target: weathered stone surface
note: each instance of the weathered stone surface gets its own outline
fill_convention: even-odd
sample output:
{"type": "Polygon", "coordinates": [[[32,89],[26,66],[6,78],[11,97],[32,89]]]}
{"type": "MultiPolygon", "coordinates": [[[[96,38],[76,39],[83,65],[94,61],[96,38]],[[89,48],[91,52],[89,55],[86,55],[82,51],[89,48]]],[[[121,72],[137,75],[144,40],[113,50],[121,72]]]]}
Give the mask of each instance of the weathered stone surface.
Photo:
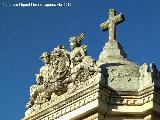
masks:
{"type": "Polygon", "coordinates": [[[105,31],[108,30],[109,30],[109,41],[113,41],[116,40],[116,25],[122,22],[123,22],[124,18],[123,14],[121,13],[118,15],[116,15],[116,11],[114,9],[110,9],[108,13],[109,15],[109,19],[105,22],[101,24],[100,25],[101,30],[105,31]]]}
{"type": "Polygon", "coordinates": [[[41,67],[39,73],[35,75],[37,84],[30,86],[30,96],[29,101],[27,104],[27,109],[25,113],[25,117],[21,120],[152,120],[160,120],[160,73],[157,69],[155,64],[151,63],[149,67],[146,63],[140,66],[129,60],[122,47],[116,40],[116,25],[123,21],[124,17],[122,14],[116,15],[116,12],[112,8],[109,12],[109,19],[105,22],[100,25],[101,29],[104,31],[109,30],[109,39],[99,56],[99,59],[96,61],[89,56],[86,55],[87,51],[87,45],[81,45],[81,42],[84,38],[84,33],[77,36],[74,36],[69,39],[71,51],[66,50],[62,44],[52,50],[51,53],[45,52],[39,58],[44,62],[44,66],[41,67]]]}
{"type": "Polygon", "coordinates": [[[90,56],[86,56],[87,48],[85,45],[81,46],[81,40],[85,37],[83,33],[78,36],[71,37],[69,41],[70,41],[70,43],[71,51],[69,51],[65,50],[63,45],[58,46],[58,47],[53,49],[52,53],[44,52],[40,57],[40,58],[44,63],[45,65],[40,68],[40,73],[36,74],[36,78],[37,84],[30,87],[30,99],[27,105],[27,108],[31,108],[34,105],[40,105],[49,101],[50,101],[52,97],[54,100],[54,96],[59,96],[65,93],[69,90],[70,91],[79,86],[84,82],[96,76],[99,71],[98,67],[96,66],[95,62],[90,56]]]}

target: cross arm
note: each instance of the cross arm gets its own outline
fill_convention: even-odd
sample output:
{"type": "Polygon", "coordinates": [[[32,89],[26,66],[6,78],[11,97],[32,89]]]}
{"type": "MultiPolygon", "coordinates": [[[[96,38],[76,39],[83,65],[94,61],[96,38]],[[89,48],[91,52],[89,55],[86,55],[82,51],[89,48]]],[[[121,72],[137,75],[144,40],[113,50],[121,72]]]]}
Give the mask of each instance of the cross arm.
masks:
{"type": "Polygon", "coordinates": [[[124,16],[121,12],[119,15],[115,16],[114,21],[117,25],[118,24],[124,21],[124,16]]]}
{"type": "Polygon", "coordinates": [[[109,27],[109,21],[108,20],[105,22],[100,24],[100,26],[101,30],[106,31],[109,27]]]}

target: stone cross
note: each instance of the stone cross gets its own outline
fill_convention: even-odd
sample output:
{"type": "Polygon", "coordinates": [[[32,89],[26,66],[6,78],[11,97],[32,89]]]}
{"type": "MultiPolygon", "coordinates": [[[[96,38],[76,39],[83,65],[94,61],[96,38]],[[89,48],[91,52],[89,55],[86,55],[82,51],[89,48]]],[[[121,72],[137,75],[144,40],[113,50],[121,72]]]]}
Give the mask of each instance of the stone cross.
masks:
{"type": "Polygon", "coordinates": [[[109,40],[116,40],[116,25],[122,22],[123,22],[124,18],[123,14],[121,13],[118,15],[116,15],[116,11],[114,9],[110,9],[108,13],[109,15],[109,19],[105,22],[100,24],[100,26],[101,30],[105,31],[109,30],[109,40]]]}

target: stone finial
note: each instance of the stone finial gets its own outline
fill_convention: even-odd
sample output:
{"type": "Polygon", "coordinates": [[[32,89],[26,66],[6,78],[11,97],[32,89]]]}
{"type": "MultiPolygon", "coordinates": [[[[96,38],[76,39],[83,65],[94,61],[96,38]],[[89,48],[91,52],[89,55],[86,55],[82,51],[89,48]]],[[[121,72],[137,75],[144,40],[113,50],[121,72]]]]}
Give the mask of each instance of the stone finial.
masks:
{"type": "Polygon", "coordinates": [[[100,25],[101,30],[105,31],[108,30],[109,30],[109,39],[107,43],[106,42],[102,52],[100,53],[98,62],[97,63],[97,64],[110,63],[120,63],[123,58],[123,63],[125,58],[126,59],[127,59],[127,55],[126,54],[123,50],[123,48],[119,42],[117,42],[116,37],[116,25],[122,22],[123,20],[124,22],[124,17],[122,13],[121,13],[118,15],[116,15],[116,11],[114,9],[110,9],[108,13],[109,15],[109,19],[105,22],[101,24],[100,25]]]}

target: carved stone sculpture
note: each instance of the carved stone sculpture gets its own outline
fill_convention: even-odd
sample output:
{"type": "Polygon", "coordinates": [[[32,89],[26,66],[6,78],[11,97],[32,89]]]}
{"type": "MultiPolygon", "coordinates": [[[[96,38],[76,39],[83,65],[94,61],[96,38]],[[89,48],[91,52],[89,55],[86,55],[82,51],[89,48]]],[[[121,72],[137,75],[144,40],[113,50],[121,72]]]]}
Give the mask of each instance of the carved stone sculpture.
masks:
{"type": "Polygon", "coordinates": [[[146,88],[150,86],[154,83],[155,84],[160,85],[160,80],[159,82],[160,77],[159,79],[159,73],[155,65],[156,64],[151,63],[149,67],[145,62],[140,68],[139,70],[140,74],[139,80],[141,81],[139,81],[140,85],[140,89],[139,90],[146,88]]]}
{"type": "Polygon", "coordinates": [[[51,96],[55,95],[59,96],[67,92],[69,84],[71,84],[76,87],[93,77],[98,73],[98,68],[95,63],[95,62],[90,56],[86,56],[87,48],[86,44],[81,46],[81,42],[84,38],[84,33],[80,34],[81,35],[71,37],[69,41],[70,41],[70,43],[71,51],[69,51],[65,50],[63,45],[59,45],[58,47],[53,49],[52,53],[44,52],[40,57],[40,59],[44,62],[44,66],[41,67],[40,70],[39,74],[36,74],[36,78],[37,84],[32,86],[31,85],[30,94],[30,99],[27,105],[27,108],[31,108],[34,104],[42,104],[46,102],[51,100],[51,96]]]}
{"type": "Polygon", "coordinates": [[[85,46],[81,46],[81,42],[84,38],[84,33],[80,34],[79,36],[75,36],[71,37],[69,41],[70,43],[70,47],[72,51],[70,52],[71,66],[72,67],[73,67],[80,63],[81,61],[82,63],[82,60],[86,54],[87,48],[87,46],[83,45],[85,46]]]}

